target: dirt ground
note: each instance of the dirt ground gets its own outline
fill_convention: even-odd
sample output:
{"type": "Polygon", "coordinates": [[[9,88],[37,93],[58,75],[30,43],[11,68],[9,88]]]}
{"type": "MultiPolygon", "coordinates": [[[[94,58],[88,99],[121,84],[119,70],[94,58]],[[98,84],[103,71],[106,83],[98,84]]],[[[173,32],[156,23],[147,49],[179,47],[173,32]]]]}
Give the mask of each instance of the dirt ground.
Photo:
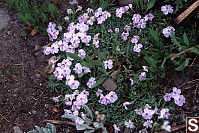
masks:
{"type": "MultiPolygon", "coordinates": [[[[33,129],[35,125],[41,126],[45,126],[44,120],[60,120],[61,118],[62,112],[58,113],[53,112],[53,103],[50,99],[53,95],[50,88],[46,88],[46,83],[48,80],[48,75],[43,75],[38,72],[47,65],[48,58],[46,58],[43,54],[35,55],[35,50],[48,43],[48,37],[38,34],[34,36],[30,36],[26,38],[21,37],[20,31],[26,26],[17,18],[16,11],[8,11],[4,10],[10,15],[11,19],[9,26],[0,33],[0,101],[0,133],[13,133],[16,126],[20,128],[24,132],[26,132],[33,129]]],[[[172,118],[173,120],[172,126],[175,126],[179,124],[183,124],[182,118],[182,114],[184,113],[190,116],[199,116],[199,90],[199,82],[198,75],[199,71],[198,56],[190,67],[186,69],[184,76],[176,76],[175,81],[170,81],[170,77],[164,79],[163,83],[169,87],[174,86],[181,87],[185,96],[187,100],[185,106],[176,110],[177,115],[172,118]]],[[[76,128],[65,125],[57,126],[58,133],[74,133],[76,128]]],[[[87,4],[82,0],[82,3],[80,0],[80,5],[86,6],[87,4]]],[[[5,8],[5,4],[0,2],[0,8],[5,8]]],[[[65,7],[62,7],[62,12],[67,6],[68,0],[65,4],[65,7]]]]}

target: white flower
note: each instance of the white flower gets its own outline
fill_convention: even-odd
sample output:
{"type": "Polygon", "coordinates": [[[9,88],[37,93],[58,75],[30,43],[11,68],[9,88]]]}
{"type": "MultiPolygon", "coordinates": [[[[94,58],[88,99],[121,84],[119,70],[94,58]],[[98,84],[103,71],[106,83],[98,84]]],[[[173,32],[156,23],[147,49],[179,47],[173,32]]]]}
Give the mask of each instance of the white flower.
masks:
{"type": "Polygon", "coordinates": [[[144,71],[148,72],[148,66],[142,66],[144,71]]]}
{"type": "Polygon", "coordinates": [[[127,121],[129,122],[125,121],[124,125],[125,124],[127,128],[133,128],[134,126],[132,121],[131,120],[127,121]]]}
{"type": "Polygon", "coordinates": [[[118,133],[120,131],[120,127],[115,124],[113,126],[115,130],[115,133],[118,133]]]}
{"type": "Polygon", "coordinates": [[[109,68],[107,69],[112,69],[113,65],[113,64],[112,60],[107,60],[109,61],[104,61],[104,63],[105,69],[109,68]]]}
{"type": "Polygon", "coordinates": [[[169,132],[171,132],[171,126],[167,124],[169,124],[169,121],[164,121],[163,125],[163,129],[164,129],[169,132]]]}

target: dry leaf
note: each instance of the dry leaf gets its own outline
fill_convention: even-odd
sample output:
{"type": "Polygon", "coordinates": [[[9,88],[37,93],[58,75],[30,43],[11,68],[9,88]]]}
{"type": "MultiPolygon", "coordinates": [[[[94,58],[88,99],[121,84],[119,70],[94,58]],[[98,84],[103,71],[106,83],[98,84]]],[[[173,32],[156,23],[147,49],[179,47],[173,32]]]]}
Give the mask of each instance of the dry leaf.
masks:
{"type": "Polygon", "coordinates": [[[59,111],[59,109],[55,106],[54,105],[53,110],[54,112],[58,113],[59,111]]]}
{"type": "Polygon", "coordinates": [[[56,60],[56,56],[52,56],[48,61],[48,66],[45,67],[40,70],[40,73],[44,74],[48,73],[52,73],[54,70],[54,68],[52,68],[52,60],[56,60]]]}
{"type": "Polygon", "coordinates": [[[36,34],[37,32],[36,28],[35,30],[34,28],[31,32],[31,34],[32,36],[36,34]]]}
{"type": "Polygon", "coordinates": [[[33,25],[28,22],[27,23],[27,24],[27,25],[31,26],[33,25]]]}
{"type": "Polygon", "coordinates": [[[108,78],[110,79],[106,79],[104,83],[101,85],[108,91],[115,91],[117,87],[116,83],[112,80],[114,79],[108,78]]]}

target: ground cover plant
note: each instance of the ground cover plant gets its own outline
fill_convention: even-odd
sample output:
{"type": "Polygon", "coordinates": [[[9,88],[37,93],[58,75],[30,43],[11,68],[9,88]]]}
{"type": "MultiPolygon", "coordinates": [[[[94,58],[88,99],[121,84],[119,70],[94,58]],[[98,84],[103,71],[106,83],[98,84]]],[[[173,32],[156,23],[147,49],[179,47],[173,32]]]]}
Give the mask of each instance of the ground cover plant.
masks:
{"type": "Polygon", "coordinates": [[[133,131],[141,131],[148,130],[152,132],[164,129],[171,132],[171,127],[168,121],[170,116],[174,115],[175,107],[182,106],[186,101],[183,93],[180,89],[173,86],[167,89],[163,89],[163,86],[158,81],[163,78],[169,73],[174,73],[177,71],[181,71],[189,65],[189,56],[192,54],[198,54],[198,46],[195,42],[196,32],[192,33],[183,29],[177,28],[172,25],[171,18],[175,10],[173,6],[168,3],[164,5],[158,10],[151,11],[144,7],[143,3],[136,3],[142,7],[139,13],[132,5],[121,7],[115,7],[108,11],[100,7],[94,10],[89,8],[84,12],[79,5],[77,10],[73,9],[67,9],[67,15],[61,22],[50,22],[47,29],[50,41],[52,41],[52,45],[45,47],[43,51],[45,55],[53,55],[50,61],[52,65],[51,70],[52,74],[49,79],[50,80],[48,86],[59,94],[52,98],[59,108],[63,108],[65,113],[63,117],[75,121],[77,130],[85,130],[85,132],[93,132],[98,129],[101,121],[101,127],[103,132],[107,132],[106,126],[113,127],[115,132],[119,132],[124,127],[130,128],[133,131]],[[92,113],[95,112],[95,118],[92,113]]]}

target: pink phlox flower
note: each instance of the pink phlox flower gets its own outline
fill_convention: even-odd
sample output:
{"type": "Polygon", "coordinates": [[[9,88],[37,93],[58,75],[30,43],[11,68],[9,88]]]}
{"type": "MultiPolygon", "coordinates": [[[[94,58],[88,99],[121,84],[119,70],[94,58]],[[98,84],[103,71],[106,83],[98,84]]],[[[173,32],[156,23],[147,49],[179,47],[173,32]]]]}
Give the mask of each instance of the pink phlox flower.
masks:
{"type": "Polygon", "coordinates": [[[67,52],[74,53],[75,52],[75,48],[71,45],[69,45],[67,50],[65,51],[67,52]]]}
{"type": "Polygon", "coordinates": [[[143,72],[139,75],[139,80],[141,81],[146,80],[146,74],[147,73],[143,72]]]}
{"type": "Polygon", "coordinates": [[[163,11],[164,15],[168,15],[166,14],[171,13],[172,15],[173,11],[173,7],[170,5],[166,5],[161,7],[161,11],[163,11]]]}
{"type": "Polygon", "coordinates": [[[119,28],[115,28],[115,33],[118,34],[119,32],[119,28]]]}
{"type": "Polygon", "coordinates": [[[141,66],[143,67],[143,71],[149,72],[148,71],[148,66],[141,66]]]}
{"type": "Polygon", "coordinates": [[[93,13],[93,9],[89,8],[88,7],[86,11],[89,13],[93,13]]]}
{"type": "Polygon", "coordinates": [[[53,97],[53,101],[56,103],[60,102],[59,101],[59,98],[60,96],[56,97],[53,97]]]}
{"type": "Polygon", "coordinates": [[[80,84],[78,80],[70,80],[68,83],[69,87],[72,89],[78,89],[78,88],[80,84]]]}
{"type": "Polygon", "coordinates": [[[103,12],[101,7],[97,9],[94,14],[95,17],[98,17],[103,14],[101,13],[103,12]]]}
{"type": "Polygon", "coordinates": [[[137,44],[139,39],[139,36],[135,36],[131,39],[131,43],[133,43],[137,44]]]}
{"type": "Polygon", "coordinates": [[[68,48],[67,42],[60,40],[58,43],[58,44],[60,51],[66,51],[68,48]]]}
{"type": "Polygon", "coordinates": [[[160,116],[158,116],[158,119],[164,119],[164,118],[168,119],[170,115],[169,110],[168,108],[165,108],[160,111],[160,116]]]}
{"type": "Polygon", "coordinates": [[[136,114],[140,115],[144,114],[143,113],[142,109],[137,109],[135,110],[136,114]]]}
{"type": "Polygon", "coordinates": [[[76,117],[75,120],[76,126],[80,125],[84,123],[84,120],[78,117],[76,117]]]}
{"type": "Polygon", "coordinates": [[[55,23],[51,22],[50,21],[47,29],[47,32],[50,33],[55,29],[56,25],[55,23]]]}
{"type": "Polygon", "coordinates": [[[79,112],[77,111],[75,111],[70,114],[77,116],[78,116],[79,112]]]}
{"type": "Polygon", "coordinates": [[[141,52],[141,47],[142,49],[143,45],[139,43],[140,44],[135,44],[133,50],[133,51],[138,53],[141,52]]]}
{"type": "Polygon", "coordinates": [[[96,93],[97,97],[102,95],[102,90],[100,89],[98,89],[96,93]]]}
{"type": "Polygon", "coordinates": [[[82,69],[83,69],[81,64],[80,63],[76,63],[75,68],[73,69],[75,73],[80,74],[82,73],[82,69]]]}
{"type": "Polygon", "coordinates": [[[66,85],[68,85],[68,82],[73,81],[75,79],[74,75],[67,75],[66,78],[66,85]]]}
{"type": "Polygon", "coordinates": [[[137,28],[142,28],[143,30],[146,26],[146,21],[144,19],[140,19],[139,23],[137,24],[137,28]]]}
{"type": "Polygon", "coordinates": [[[85,57],[86,53],[83,49],[79,49],[81,50],[78,50],[78,56],[82,58],[83,60],[85,57]]]}
{"type": "Polygon", "coordinates": [[[124,6],[122,7],[125,13],[126,12],[129,10],[129,6],[124,6]]]}
{"type": "Polygon", "coordinates": [[[125,42],[126,41],[128,36],[129,36],[129,33],[127,33],[123,32],[122,34],[122,38],[125,42]]]}
{"type": "Polygon", "coordinates": [[[109,61],[104,61],[104,63],[105,69],[109,68],[107,69],[112,69],[113,65],[113,61],[111,60],[107,60],[109,61]]]}
{"type": "Polygon", "coordinates": [[[103,13],[102,11],[102,16],[106,19],[110,17],[111,17],[111,16],[110,12],[106,11],[104,11],[103,13]]]}
{"type": "Polygon", "coordinates": [[[127,128],[133,128],[134,126],[132,121],[130,119],[129,121],[125,121],[124,123],[127,128]]]}
{"type": "Polygon", "coordinates": [[[81,37],[81,41],[84,43],[89,43],[91,39],[91,36],[89,35],[84,35],[81,37]]]}
{"type": "Polygon", "coordinates": [[[96,83],[95,78],[91,77],[87,83],[87,86],[90,88],[96,83]]]}
{"type": "Polygon", "coordinates": [[[59,68],[61,67],[56,67],[54,72],[53,73],[56,78],[57,76],[62,74],[63,73],[63,69],[59,68]]]}
{"type": "Polygon", "coordinates": [[[81,106],[76,100],[74,103],[73,101],[72,110],[72,111],[76,111],[80,110],[81,106]]]}
{"type": "Polygon", "coordinates": [[[89,95],[89,92],[85,90],[84,90],[79,94],[87,96],[89,95]]]}
{"type": "Polygon", "coordinates": [[[173,92],[171,93],[171,97],[174,98],[179,95],[181,94],[181,90],[176,88],[177,87],[173,87],[173,92]]]}
{"type": "Polygon", "coordinates": [[[131,85],[135,85],[133,84],[137,82],[135,81],[134,80],[130,78],[131,84],[131,85]]]}
{"type": "Polygon", "coordinates": [[[127,25],[124,27],[124,30],[128,31],[126,32],[130,31],[131,27],[127,25]]]}
{"type": "Polygon", "coordinates": [[[58,53],[59,49],[58,51],[59,45],[58,47],[58,42],[56,42],[52,44],[50,48],[51,48],[51,52],[52,54],[57,53],[58,53]]]}
{"type": "Polygon", "coordinates": [[[43,50],[44,55],[49,55],[51,52],[51,47],[45,47],[43,50]]]}
{"type": "Polygon", "coordinates": [[[57,39],[58,33],[59,35],[59,30],[54,29],[51,33],[49,33],[51,37],[52,40],[50,41],[57,39]]]}
{"type": "Polygon", "coordinates": [[[57,80],[62,80],[64,78],[63,75],[58,75],[57,78],[57,80]]]}
{"type": "Polygon", "coordinates": [[[169,27],[163,29],[163,32],[164,36],[168,38],[170,35],[171,37],[171,34],[172,28],[174,33],[175,29],[174,28],[169,26],[169,27]]]}
{"type": "Polygon", "coordinates": [[[108,29],[108,32],[111,33],[113,32],[112,29],[108,29]]]}
{"type": "Polygon", "coordinates": [[[91,70],[89,68],[85,67],[83,67],[84,72],[85,74],[90,73],[91,73],[91,70]]]}
{"type": "Polygon", "coordinates": [[[140,21],[141,15],[137,14],[134,14],[132,20],[137,23],[140,21]]]}
{"type": "Polygon", "coordinates": [[[146,128],[150,128],[148,127],[152,128],[152,125],[153,121],[152,120],[148,120],[144,122],[143,126],[145,126],[146,128]]]}
{"type": "Polygon", "coordinates": [[[79,94],[77,97],[76,101],[82,106],[86,104],[88,101],[87,96],[85,95],[79,94]]]}
{"type": "Polygon", "coordinates": [[[144,17],[145,22],[146,21],[150,20],[151,22],[154,17],[153,14],[150,13],[148,14],[144,17]]]}
{"type": "Polygon", "coordinates": [[[121,8],[116,9],[116,17],[117,17],[121,18],[123,13],[124,13],[124,8],[120,7],[121,8]]]}
{"type": "Polygon", "coordinates": [[[146,104],[144,108],[145,109],[151,109],[151,106],[147,104],[146,104]]]}
{"type": "Polygon", "coordinates": [[[97,24],[102,24],[105,20],[106,19],[102,16],[101,16],[97,18],[97,22],[98,20],[97,24]]]}
{"type": "Polygon", "coordinates": [[[79,23],[86,23],[87,21],[84,16],[80,16],[79,19],[78,17],[79,23]]]}
{"type": "Polygon", "coordinates": [[[67,77],[65,76],[70,75],[71,71],[69,67],[64,67],[63,70],[63,76],[67,77]]]}
{"type": "Polygon", "coordinates": [[[64,108],[64,113],[67,114],[71,114],[72,113],[71,110],[65,109],[64,108]]]}
{"type": "Polygon", "coordinates": [[[65,105],[70,106],[72,105],[72,102],[68,100],[66,100],[65,103],[65,105]]]}
{"type": "Polygon", "coordinates": [[[170,94],[166,93],[164,97],[165,102],[166,101],[170,101],[171,99],[171,94],[169,93],[170,94]]]}
{"type": "Polygon", "coordinates": [[[66,67],[70,67],[72,64],[72,62],[71,61],[67,59],[63,59],[62,63],[60,64],[62,64],[66,67]]]}
{"type": "Polygon", "coordinates": [[[99,48],[99,40],[93,40],[93,43],[91,44],[94,44],[96,48],[99,48]]]}
{"type": "Polygon", "coordinates": [[[163,125],[163,129],[164,129],[169,132],[171,132],[171,126],[167,124],[169,124],[169,121],[164,121],[163,125]]]}
{"type": "Polygon", "coordinates": [[[120,131],[120,127],[115,124],[113,126],[115,131],[114,132],[114,133],[118,133],[120,131]]]}
{"type": "Polygon", "coordinates": [[[87,25],[93,25],[93,22],[90,18],[87,22],[87,25]]]}
{"type": "Polygon", "coordinates": [[[78,38],[74,39],[71,43],[71,44],[73,48],[77,48],[79,46],[80,40],[81,39],[78,38]]]}
{"type": "Polygon", "coordinates": [[[115,92],[111,91],[111,93],[110,91],[108,95],[110,103],[114,103],[118,98],[117,94],[115,92]]]}
{"type": "Polygon", "coordinates": [[[182,95],[176,95],[174,98],[175,103],[179,106],[182,106],[185,102],[185,97],[182,95]]]}
{"type": "Polygon", "coordinates": [[[143,114],[142,112],[142,117],[145,119],[151,119],[152,118],[154,113],[155,113],[154,110],[146,109],[145,108],[143,114]]]}

